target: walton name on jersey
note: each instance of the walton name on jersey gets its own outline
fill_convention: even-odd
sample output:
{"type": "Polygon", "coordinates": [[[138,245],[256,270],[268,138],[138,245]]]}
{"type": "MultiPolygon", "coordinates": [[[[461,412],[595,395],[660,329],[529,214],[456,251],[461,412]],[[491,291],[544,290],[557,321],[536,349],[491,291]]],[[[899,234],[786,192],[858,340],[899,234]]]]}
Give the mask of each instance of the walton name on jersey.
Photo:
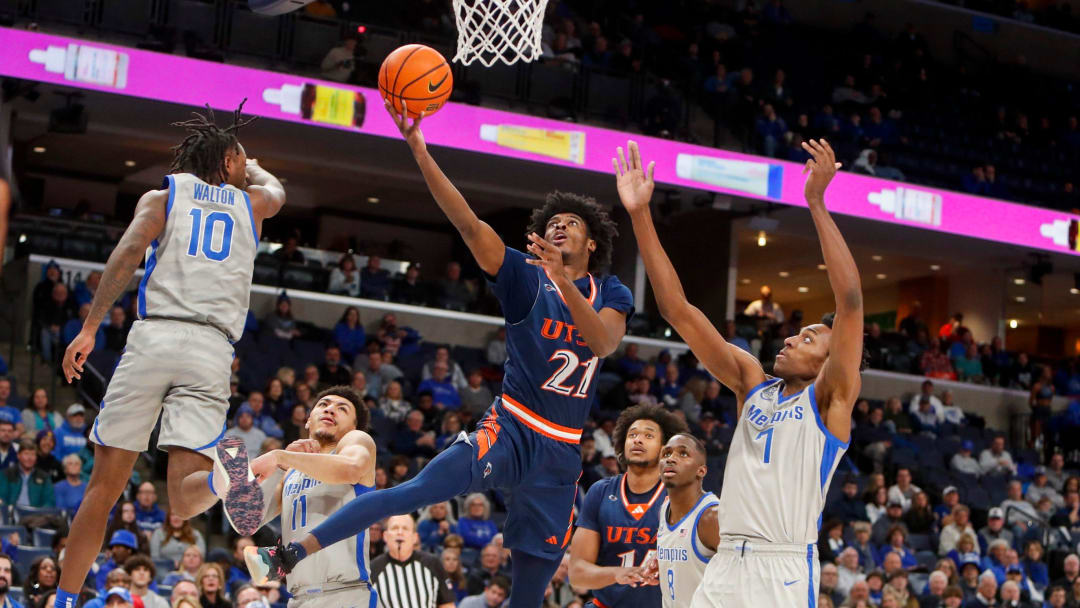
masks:
{"type": "Polygon", "coordinates": [[[203,183],[193,182],[193,199],[195,200],[232,206],[235,205],[235,198],[236,190],[213,186],[203,183]]]}

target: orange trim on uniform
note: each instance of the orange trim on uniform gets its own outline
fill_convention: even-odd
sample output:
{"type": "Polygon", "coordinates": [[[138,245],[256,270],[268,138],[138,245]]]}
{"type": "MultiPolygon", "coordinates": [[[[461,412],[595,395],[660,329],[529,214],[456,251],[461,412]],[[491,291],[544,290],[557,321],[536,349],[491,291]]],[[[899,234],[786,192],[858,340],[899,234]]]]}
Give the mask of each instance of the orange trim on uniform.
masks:
{"type": "Polygon", "coordinates": [[[529,428],[551,439],[573,444],[580,444],[582,429],[571,428],[554,423],[540,416],[504,393],[501,397],[503,407],[529,428]]]}
{"type": "Polygon", "coordinates": [[[608,608],[607,606],[595,598],[592,598],[591,601],[593,605],[597,608],[608,608]]]}
{"type": "Polygon", "coordinates": [[[483,458],[489,450],[495,443],[501,430],[501,426],[496,422],[497,414],[493,408],[490,414],[479,422],[476,434],[478,446],[478,460],[483,458]]]}
{"type": "Polygon", "coordinates": [[[624,473],[622,481],[620,485],[620,496],[625,509],[635,520],[639,520],[653,505],[657,501],[664,489],[664,485],[660,483],[651,498],[647,504],[630,504],[627,498],[627,492],[628,484],[627,477],[624,473]]]}
{"type": "Polygon", "coordinates": [[[575,482],[575,494],[572,503],[568,527],[562,544],[562,548],[566,548],[571,539],[574,520],[574,509],[573,504],[576,504],[576,498],[580,489],[579,484],[583,473],[579,473],[579,477],[575,482]]]}
{"type": "MultiPolygon", "coordinates": [[[[594,305],[597,295],[597,290],[595,280],[591,273],[587,273],[589,280],[589,294],[587,298],[590,305],[594,305]]],[[[566,304],[565,298],[558,286],[548,273],[546,268],[542,269],[553,287],[558,294],[563,303],[566,304]]]]}

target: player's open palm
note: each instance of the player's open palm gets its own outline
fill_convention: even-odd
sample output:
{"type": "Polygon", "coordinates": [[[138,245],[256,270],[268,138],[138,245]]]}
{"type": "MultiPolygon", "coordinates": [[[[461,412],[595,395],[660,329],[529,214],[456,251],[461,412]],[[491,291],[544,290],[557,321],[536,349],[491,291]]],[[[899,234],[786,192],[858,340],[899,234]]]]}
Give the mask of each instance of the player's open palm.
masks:
{"type": "Polygon", "coordinates": [[[612,158],[613,164],[617,178],[617,190],[621,201],[628,212],[633,212],[649,205],[654,188],[654,178],[655,161],[649,163],[647,172],[643,167],[640,153],[637,143],[630,140],[627,145],[629,158],[624,157],[624,151],[622,147],[617,148],[618,158],[612,158]]]}
{"type": "Polygon", "coordinates": [[[85,330],[80,332],[67,348],[63,359],[62,366],[66,380],[70,383],[75,379],[80,379],[87,356],[93,349],[95,345],[95,337],[93,333],[87,333],[85,330]]]}
{"type": "Polygon", "coordinates": [[[804,195],[808,201],[815,200],[823,200],[825,190],[841,166],[836,160],[835,153],[827,141],[823,139],[817,140],[812,139],[802,143],[802,147],[813,157],[806,162],[804,173],[809,173],[804,189],[804,195]]]}
{"type": "Polygon", "coordinates": [[[391,116],[402,135],[412,150],[416,152],[423,150],[426,146],[425,140],[422,132],[420,128],[420,124],[423,117],[423,113],[409,124],[406,103],[403,99],[401,109],[394,107],[389,99],[384,100],[384,105],[388,112],[391,116]]]}

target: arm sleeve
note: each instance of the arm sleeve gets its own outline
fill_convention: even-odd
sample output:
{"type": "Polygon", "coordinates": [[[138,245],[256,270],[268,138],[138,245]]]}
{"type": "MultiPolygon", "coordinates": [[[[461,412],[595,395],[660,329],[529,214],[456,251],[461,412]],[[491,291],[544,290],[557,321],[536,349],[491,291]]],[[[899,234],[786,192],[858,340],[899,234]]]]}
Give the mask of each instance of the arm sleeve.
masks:
{"type": "Polygon", "coordinates": [[[526,317],[531,310],[536,300],[539,287],[539,270],[526,262],[527,256],[522,252],[507,246],[503,261],[496,275],[485,275],[496,297],[500,303],[507,323],[517,323],[526,317]]]}
{"type": "Polygon", "coordinates": [[[599,509],[607,489],[607,483],[595,483],[587,493],[576,526],[598,532],[600,531],[599,518],[599,509]]]}

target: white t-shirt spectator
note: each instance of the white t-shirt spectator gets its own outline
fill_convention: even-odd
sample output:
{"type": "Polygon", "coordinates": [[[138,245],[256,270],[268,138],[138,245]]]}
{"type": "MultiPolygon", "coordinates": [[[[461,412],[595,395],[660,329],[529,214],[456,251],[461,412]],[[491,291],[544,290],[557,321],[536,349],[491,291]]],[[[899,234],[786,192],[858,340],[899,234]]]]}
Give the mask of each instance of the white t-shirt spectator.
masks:
{"type": "Polygon", "coordinates": [[[342,44],[331,49],[324,58],[321,64],[322,76],[327,79],[339,82],[347,82],[354,68],[355,56],[353,51],[351,51],[342,44]]]}
{"type": "Polygon", "coordinates": [[[950,464],[952,469],[959,472],[978,476],[982,474],[982,468],[979,463],[969,452],[966,457],[963,453],[957,452],[953,457],[950,464]]]}
{"type": "Polygon", "coordinates": [[[981,453],[979,462],[984,474],[1016,474],[1016,466],[1011,456],[1007,450],[1002,450],[1001,455],[994,455],[991,449],[987,448],[981,453]]]}
{"type": "Polygon", "coordinates": [[[898,485],[894,485],[889,488],[888,495],[888,500],[891,501],[895,500],[900,502],[905,513],[907,512],[911,505],[912,499],[914,495],[922,491],[919,487],[910,483],[906,491],[900,489],[898,485]]]}
{"type": "Polygon", "coordinates": [[[1040,519],[1034,506],[1025,500],[1017,500],[1007,499],[1001,503],[1000,508],[1006,513],[1006,523],[1011,526],[1021,522],[1040,519]]]}
{"type": "Polygon", "coordinates": [[[771,302],[771,308],[766,307],[765,303],[760,299],[751,302],[744,311],[744,315],[752,317],[767,317],[765,313],[771,311],[773,315],[773,321],[777,323],[783,323],[785,319],[782,307],[776,301],[771,302]]]}
{"type": "MultiPolygon", "coordinates": [[[[932,410],[938,418],[938,422],[944,422],[945,418],[943,410],[944,408],[943,404],[939,398],[935,395],[931,394],[929,397],[932,410]]],[[[919,411],[919,405],[922,395],[921,393],[917,393],[912,399],[909,405],[909,414],[915,416],[919,411]]]]}
{"type": "Polygon", "coordinates": [[[252,459],[261,455],[261,446],[267,437],[265,433],[256,426],[253,425],[248,431],[244,431],[238,426],[228,430],[227,435],[234,436],[240,438],[244,441],[248,457],[252,459]]]}
{"type": "Polygon", "coordinates": [[[1057,510],[1065,506],[1063,496],[1059,493],[1048,483],[1042,487],[1037,486],[1034,482],[1029,485],[1026,497],[1027,501],[1036,506],[1041,498],[1048,497],[1057,510]]]}
{"type": "Polygon", "coordinates": [[[347,278],[344,272],[340,268],[334,267],[330,274],[328,291],[332,294],[343,295],[358,297],[360,292],[359,270],[355,269],[352,271],[351,276],[347,278]]]}
{"type": "MultiPolygon", "coordinates": [[[[956,523],[951,523],[943,528],[940,534],[939,543],[939,555],[945,555],[956,548],[957,543],[964,534],[969,534],[975,539],[979,539],[970,523],[961,529],[956,523]]],[[[979,546],[977,541],[974,548],[975,553],[979,551],[979,546]]]]}

